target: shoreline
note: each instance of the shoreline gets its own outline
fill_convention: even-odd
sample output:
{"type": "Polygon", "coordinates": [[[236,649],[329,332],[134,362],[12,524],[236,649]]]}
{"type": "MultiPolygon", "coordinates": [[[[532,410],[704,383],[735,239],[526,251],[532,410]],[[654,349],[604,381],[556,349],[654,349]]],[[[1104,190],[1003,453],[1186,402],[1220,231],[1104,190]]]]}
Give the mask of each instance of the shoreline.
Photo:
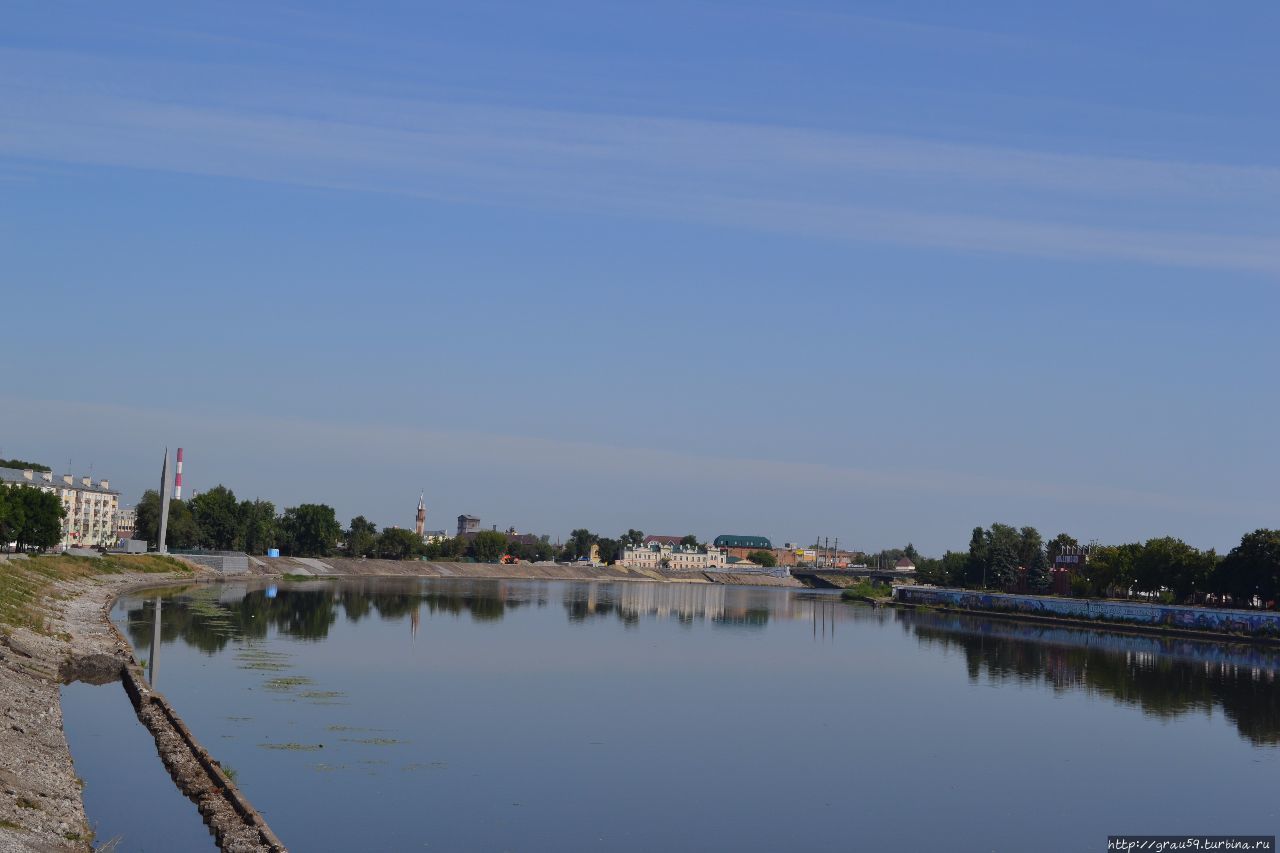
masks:
{"type": "MultiPolygon", "coordinates": [[[[44,633],[0,624],[0,853],[27,851],[92,850],[93,833],[84,809],[81,787],[63,728],[60,685],[77,681],[101,684],[120,680],[139,720],[153,736],[159,756],[179,790],[194,802],[220,848],[225,850],[282,851],[286,849],[161,694],[151,689],[137,663],[135,650],[110,619],[111,608],[121,595],[164,586],[258,580],[295,582],[400,578],[684,583],[812,589],[796,580],[765,575],[618,569],[610,566],[552,566],[372,560],[278,558],[252,561],[249,572],[226,575],[188,562],[191,572],[106,574],[60,580],[44,591],[37,604],[47,620],[44,633]]],[[[883,603],[893,607],[1151,636],[1178,637],[1222,644],[1278,646],[1280,639],[1049,615],[892,601],[883,603]]]]}
{"type": "Polygon", "coordinates": [[[217,582],[224,578],[200,566],[190,572],[102,574],[56,581],[35,602],[46,621],[46,632],[5,625],[0,630],[0,853],[92,850],[94,831],[84,810],[82,787],[66,737],[61,706],[61,685],[78,681],[100,684],[122,681],[121,701],[132,701],[137,720],[152,734],[158,757],[181,792],[194,802],[220,849],[231,851],[284,851],[280,842],[203,748],[161,694],[151,690],[134,658],[133,649],[110,620],[110,610],[120,595],[161,585],[217,582]]]}

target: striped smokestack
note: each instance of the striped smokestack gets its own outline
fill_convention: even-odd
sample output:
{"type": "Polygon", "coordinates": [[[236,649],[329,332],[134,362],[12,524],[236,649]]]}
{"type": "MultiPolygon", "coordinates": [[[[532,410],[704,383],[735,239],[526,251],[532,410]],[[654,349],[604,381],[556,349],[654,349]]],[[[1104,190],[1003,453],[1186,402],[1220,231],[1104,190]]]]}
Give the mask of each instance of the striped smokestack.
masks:
{"type": "Polygon", "coordinates": [[[174,498],[181,501],[182,488],[183,448],[178,448],[176,458],[176,470],[175,479],[174,498]]]}

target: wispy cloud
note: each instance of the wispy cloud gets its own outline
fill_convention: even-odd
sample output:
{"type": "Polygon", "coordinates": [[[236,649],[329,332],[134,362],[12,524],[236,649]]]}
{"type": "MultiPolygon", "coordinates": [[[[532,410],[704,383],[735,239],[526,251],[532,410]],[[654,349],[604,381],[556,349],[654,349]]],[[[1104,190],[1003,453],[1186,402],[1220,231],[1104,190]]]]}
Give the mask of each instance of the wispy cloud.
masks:
{"type": "MultiPolygon", "coordinates": [[[[981,476],[960,471],[854,467],[808,463],[779,459],[697,455],[654,448],[381,424],[339,423],[284,416],[167,411],[126,405],[0,398],[0,431],[30,446],[35,430],[46,437],[66,424],[70,441],[82,441],[77,425],[92,420],[102,441],[124,456],[138,451],[140,442],[157,451],[167,436],[181,435],[189,448],[200,446],[205,457],[221,457],[227,469],[237,464],[254,470],[259,480],[275,480],[282,491],[307,479],[298,472],[321,471],[326,494],[301,496],[335,502],[348,492],[363,493],[382,488],[360,478],[375,477],[381,484],[384,470],[394,467],[403,479],[426,466],[438,472],[444,467],[507,477],[518,471],[569,500],[593,501],[590,490],[575,489],[572,484],[609,482],[635,489],[654,485],[664,494],[713,485],[716,491],[746,490],[778,503],[793,494],[817,492],[875,494],[885,499],[946,497],[963,506],[970,500],[992,498],[1030,506],[1039,502],[1237,519],[1280,514],[1280,504],[1264,505],[1226,495],[1165,493],[1098,482],[1045,481],[981,476]]],[[[282,500],[300,497],[267,491],[263,493],[282,500]]],[[[529,503],[537,499],[532,493],[519,499],[529,503]]]]}
{"type": "MultiPolygon", "coordinates": [[[[134,168],[376,193],[401,194],[455,202],[663,218],[840,240],[1060,258],[1111,259],[1176,266],[1280,273],[1280,240],[1249,225],[1265,212],[1273,221],[1280,184],[1280,169],[1081,155],[807,128],[359,96],[295,87],[212,94],[196,102],[158,85],[130,82],[136,67],[102,93],[78,79],[93,62],[81,60],[64,79],[7,74],[0,86],[0,154],[40,161],[134,168]]],[[[33,53],[0,50],[0,69],[30,65],[33,53]]]]}

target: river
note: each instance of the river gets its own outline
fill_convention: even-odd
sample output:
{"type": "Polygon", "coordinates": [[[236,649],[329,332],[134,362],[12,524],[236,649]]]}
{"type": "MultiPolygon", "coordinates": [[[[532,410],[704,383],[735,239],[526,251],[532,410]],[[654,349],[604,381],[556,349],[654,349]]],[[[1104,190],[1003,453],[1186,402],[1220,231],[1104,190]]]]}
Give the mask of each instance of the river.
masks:
{"type": "MultiPolygon", "coordinates": [[[[675,584],[396,579],[267,584],[261,581],[180,587],[122,597],[112,612],[166,695],[284,841],[295,851],[1020,850],[1104,850],[1108,834],[1275,834],[1277,827],[1276,779],[1280,777],[1280,658],[1275,650],[866,607],[817,591],[675,584]],[[162,599],[159,648],[151,653],[157,596],[162,599]]],[[[86,802],[101,837],[141,838],[148,808],[94,814],[94,788],[113,784],[103,773],[86,776],[86,802]]]]}

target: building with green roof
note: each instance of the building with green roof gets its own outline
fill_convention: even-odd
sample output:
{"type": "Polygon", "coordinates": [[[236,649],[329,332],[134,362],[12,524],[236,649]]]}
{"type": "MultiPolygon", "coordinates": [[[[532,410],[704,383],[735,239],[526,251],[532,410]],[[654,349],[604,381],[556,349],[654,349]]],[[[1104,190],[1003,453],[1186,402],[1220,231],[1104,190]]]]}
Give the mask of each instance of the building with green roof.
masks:
{"type": "Polygon", "coordinates": [[[723,548],[765,550],[773,551],[773,547],[768,537],[758,536],[725,534],[717,536],[712,544],[716,547],[723,548]]]}

